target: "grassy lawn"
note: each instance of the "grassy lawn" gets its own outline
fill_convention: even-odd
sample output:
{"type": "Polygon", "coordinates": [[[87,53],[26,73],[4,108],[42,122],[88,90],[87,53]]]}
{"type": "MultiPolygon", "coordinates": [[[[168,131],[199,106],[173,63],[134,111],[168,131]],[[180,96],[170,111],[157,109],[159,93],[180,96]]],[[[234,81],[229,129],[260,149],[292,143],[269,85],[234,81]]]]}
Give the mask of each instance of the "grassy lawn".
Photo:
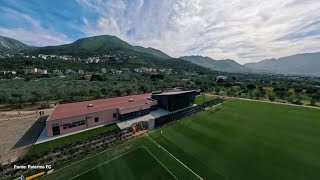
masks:
{"type": "Polygon", "coordinates": [[[112,124],[110,125],[109,125],[94,129],[79,133],[64,137],[58,139],[43,143],[35,145],[32,146],[27,155],[32,155],[50,150],[50,148],[60,147],[64,145],[87,138],[95,136],[100,134],[105,133],[110,131],[119,129],[119,128],[116,124],[112,124]]]}
{"type": "Polygon", "coordinates": [[[117,157],[94,169],[90,171],[84,173],[76,178],[80,180],[95,179],[105,179],[116,180],[120,179],[133,180],[147,180],[157,178],[157,179],[166,180],[174,179],[174,177],[143,147],[139,147],[126,153],[119,157],[117,157]]]}
{"type": "Polygon", "coordinates": [[[77,177],[74,179],[152,179],[156,180],[161,179],[174,179],[174,176],[180,179],[196,179],[195,175],[173,158],[166,152],[145,136],[143,136],[138,138],[102,152],[98,154],[83,160],[79,159],[74,160],[75,164],[68,166],[63,165],[65,168],[61,169],[53,167],[55,170],[52,174],[39,178],[45,180],[63,180],[77,177]],[[163,165],[163,166],[154,158],[155,156],[163,165]],[[163,167],[167,167],[168,171],[163,167]],[[168,172],[170,171],[173,175],[168,172]]]}
{"type": "Polygon", "coordinates": [[[242,179],[246,180],[277,179],[281,180],[286,179],[294,180],[297,179],[319,179],[320,175],[320,158],[319,154],[320,150],[320,110],[272,104],[237,100],[233,100],[227,102],[222,105],[222,110],[217,112],[206,111],[198,113],[162,130],[162,133],[158,132],[152,134],[153,138],[170,152],[205,179],[242,179]]]}
{"type": "Polygon", "coordinates": [[[200,105],[204,103],[205,102],[211,101],[212,100],[216,98],[217,97],[211,96],[209,96],[205,95],[205,97],[202,95],[198,95],[200,96],[196,96],[195,100],[195,104],[199,104],[200,105]]]}
{"type": "Polygon", "coordinates": [[[148,136],[143,136],[105,151],[60,170],[55,170],[53,174],[46,176],[40,179],[67,179],[78,176],[74,179],[171,179],[175,177],[179,179],[198,179],[195,175],[167,152],[172,154],[197,174],[205,179],[265,180],[304,179],[319,179],[320,175],[320,130],[320,110],[268,103],[237,100],[232,100],[223,103],[222,110],[214,112],[209,110],[192,115],[172,125],[153,132],[149,135],[158,143],[165,148],[168,152],[158,146],[148,136]]]}

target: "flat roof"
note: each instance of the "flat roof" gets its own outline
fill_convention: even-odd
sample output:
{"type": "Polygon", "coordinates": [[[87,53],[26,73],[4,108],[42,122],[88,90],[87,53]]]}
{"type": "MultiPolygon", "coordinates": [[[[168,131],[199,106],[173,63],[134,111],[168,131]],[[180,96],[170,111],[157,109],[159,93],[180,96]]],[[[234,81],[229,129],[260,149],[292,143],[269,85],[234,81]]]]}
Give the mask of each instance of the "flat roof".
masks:
{"type": "Polygon", "coordinates": [[[156,101],[151,99],[151,93],[134,95],[119,97],[102,99],[86,101],[71,103],[62,104],[58,104],[52,113],[47,120],[48,121],[62,119],[75,116],[88,114],[103,111],[120,108],[122,109],[139,106],[143,106],[147,103],[150,103],[154,101],[156,101]],[[130,102],[128,101],[132,99],[135,101],[130,102]],[[92,108],[87,106],[92,105],[92,108]]]}
{"type": "Polygon", "coordinates": [[[168,91],[157,94],[152,94],[155,95],[175,95],[188,93],[192,92],[196,92],[196,90],[190,90],[186,91],[168,91]]]}

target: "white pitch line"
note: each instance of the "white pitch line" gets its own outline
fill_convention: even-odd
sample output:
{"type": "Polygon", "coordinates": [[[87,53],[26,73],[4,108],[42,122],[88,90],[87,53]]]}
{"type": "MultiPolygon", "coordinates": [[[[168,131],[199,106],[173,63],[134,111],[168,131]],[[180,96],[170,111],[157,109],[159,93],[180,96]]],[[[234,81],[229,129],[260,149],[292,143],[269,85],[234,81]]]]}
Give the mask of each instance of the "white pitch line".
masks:
{"type": "Polygon", "coordinates": [[[201,177],[192,170],[186,165],[173,155],[163,147],[150,137],[149,136],[147,133],[147,137],[151,140],[157,145],[165,151],[176,160],[186,168],[200,179],[203,180],[203,178],[201,177]]]}
{"type": "Polygon", "coordinates": [[[74,179],[82,175],[87,173],[88,172],[97,168],[108,163],[121,157],[125,155],[130,153],[131,152],[140,148],[142,147],[138,147],[136,148],[126,152],[111,159],[107,161],[105,161],[105,162],[90,169],[85,171],[84,172],[77,175],[71,178],[68,179],[70,180],[74,179]]]}
{"type": "MultiPolygon", "coordinates": [[[[86,160],[91,158],[93,157],[109,151],[122,145],[126,144],[130,142],[138,139],[144,136],[143,134],[142,136],[140,136],[136,138],[131,139],[123,143],[110,148],[96,154],[90,156],[78,161],[68,165],[56,170],[51,173],[50,174],[51,175],[56,172],[60,171],[74,165],[86,160]]],[[[39,179],[43,179],[41,178],[48,176],[49,174],[45,174],[45,175],[40,177],[39,179]]]]}
{"type": "Polygon", "coordinates": [[[176,176],[162,163],[160,161],[154,154],[149,151],[146,147],[142,145],[143,148],[148,151],[149,154],[153,156],[153,158],[157,160],[159,164],[160,163],[174,178],[175,179],[177,180],[176,176]]]}

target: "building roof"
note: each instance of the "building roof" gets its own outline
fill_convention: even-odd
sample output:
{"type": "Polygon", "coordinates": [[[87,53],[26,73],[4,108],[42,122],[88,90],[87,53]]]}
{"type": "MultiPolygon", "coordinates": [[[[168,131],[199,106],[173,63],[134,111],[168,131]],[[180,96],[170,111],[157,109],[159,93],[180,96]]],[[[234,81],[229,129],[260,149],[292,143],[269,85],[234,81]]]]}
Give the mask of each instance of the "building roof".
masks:
{"type": "Polygon", "coordinates": [[[163,92],[156,94],[152,94],[155,95],[175,95],[188,93],[192,92],[196,92],[196,90],[190,90],[188,91],[171,91],[163,92]]]}
{"type": "Polygon", "coordinates": [[[155,100],[151,100],[151,93],[146,93],[148,94],[143,94],[120,97],[103,99],[102,99],[87,101],[71,103],[63,104],[58,104],[51,115],[50,116],[47,121],[49,121],[61,119],[75,116],[88,114],[103,111],[120,108],[118,109],[122,109],[129,108],[140,106],[143,106],[147,104],[153,104],[155,100]],[[131,103],[130,100],[134,100],[131,103]]]}

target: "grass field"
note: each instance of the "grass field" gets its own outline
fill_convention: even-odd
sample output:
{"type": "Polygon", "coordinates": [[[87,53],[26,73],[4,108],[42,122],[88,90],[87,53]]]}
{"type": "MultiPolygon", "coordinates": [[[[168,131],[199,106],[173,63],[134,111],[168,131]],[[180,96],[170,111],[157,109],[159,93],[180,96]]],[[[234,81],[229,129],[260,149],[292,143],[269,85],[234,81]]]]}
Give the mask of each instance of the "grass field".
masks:
{"type": "Polygon", "coordinates": [[[171,172],[167,171],[146,149],[142,147],[137,148],[132,150],[126,153],[111,160],[106,162],[102,165],[87,172],[85,172],[77,177],[75,178],[80,180],[97,179],[108,179],[113,180],[124,179],[131,180],[154,179],[154,178],[166,180],[175,179],[171,174],[171,172]]]}
{"type": "Polygon", "coordinates": [[[233,100],[223,104],[222,110],[214,113],[208,111],[199,113],[163,130],[162,134],[158,132],[153,133],[152,137],[160,144],[182,161],[206,179],[274,179],[319,179],[320,175],[320,158],[319,154],[320,150],[320,110],[289,106],[237,100],[233,100]]]}
{"type": "Polygon", "coordinates": [[[119,129],[119,128],[116,124],[112,124],[110,125],[109,125],[86,131],[81,133],[75,134],[57,139],[47,142],[35,145],[32,146],[27,155],[32,155],[50,150],[50,148],[60,147],[66,144],[74,142],[87,138],[91,137],[96,136],[103,133],[110,132],[110,131],[119,129]]]}
{"type": "Polygon", "coordinates": [[[211,96],[207,96],[206,94],[205,98],[203,95],[198,95],[200,96],[196,96],[195,100],[195,104],[199,104],[200,105],[204,103],[205,102],[211,101],[212,100],[216,98],[217,97],[211,96]]]}
{"type": "Polygon", "coordinates": [[[79,179],[151,179],[155,180],[160,179],[197,179],[195,175],[177,161],[166,152],[153,142],[146,136],[141,136],[141,137],[104,151],[100,153],[79,161],[75,159],[73,163],[66,166],[59,167],[52,173],[39,179],[52,180],[79,179]],[[141,150],[137,151],[136,152],[137,148],[141,150]]]}
{"type": "Polygon", "coordinates": [[[69,179],[73,177],[77,179],[84,179],[94,176],[96,180],[100,178],[109,179],[142,179],[149,178],[154,174],[154,179],[172,178],[183,179],[229,179],[260,180],[264,179],[281,180],[288,179],[292,180],[299,179],[319,179],[320,175],[320,130],[320,110],[314,109],[266,103],[237,100],[232,100],[222,104],[222,110],[216,112],[212,111],[204,111],[188,117],[172,125],[153,132],[147,136],[136,139],[55,172],[42,179],[69,179]],[[137,153],[136,149],[143,145],[145,149],[141,148],[137,153]],[[86,171],[90,174],[81,175],[86,171]],[[129,177],[123,177],[125,173],[129,177]],[[157,143],[161,145],[162,149],[157,143]]]}

